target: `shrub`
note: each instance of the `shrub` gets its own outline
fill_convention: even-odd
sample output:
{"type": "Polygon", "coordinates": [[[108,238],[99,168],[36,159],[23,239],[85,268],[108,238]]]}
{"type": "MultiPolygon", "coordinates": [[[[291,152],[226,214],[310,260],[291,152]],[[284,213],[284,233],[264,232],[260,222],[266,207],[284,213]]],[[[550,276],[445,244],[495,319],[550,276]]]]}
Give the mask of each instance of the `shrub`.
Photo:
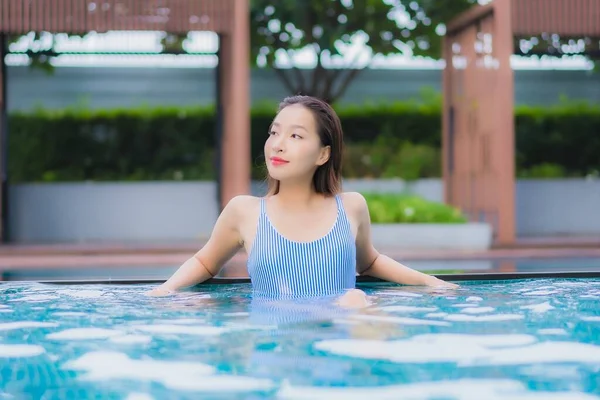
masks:
{"type": "Polygon", "coordinates": [[[398,194],[368,193],[363,193],[367,202],[372,223],[390,224],[393,223],[466,223],[467,219],[459,210],[448,205],[427,200],[417,196],[398,194]]]}
{"type": "MultiPolygon", "coordinates": [[[[54,111],[40,110],[30,113],[11,113],[9,117],[9,147],[8,170],[10,182],[100,180],[213,180],[216,176],[215,150],[216,134],[214,107],[170,107],[106,110],[71,109],[54,111]]],[[[341,106],[336,107],[343,124],[347,152],[343,172],[345,178],[382,178],[397,177],[409,180],[440,176],[441,112],[439,98],[424,102],[403,102],[341,106]]],[[[515,112],[516,132],[516,163],[518,176],[526,177],[545,176],[585,176],[600,171],[600,107],[578,103],[564,103],[552,108],[518,107],[515,112]]],[[[276,109],[275,104],[260,104],[253,108],[251,118],[251,142],[252,176],[256,179],[264,177],[263,143],[276,109]]]]}
{"type": "Polygon", "coordinates": [[[521,178],[542,179],[546,179],[561,178],[567,176],[567,173],[564,168],[560,165],[549,163],[543,163],[542,164],[531,166],[533,167],[526,169],[522,169],[517,175],[521,178]]]}

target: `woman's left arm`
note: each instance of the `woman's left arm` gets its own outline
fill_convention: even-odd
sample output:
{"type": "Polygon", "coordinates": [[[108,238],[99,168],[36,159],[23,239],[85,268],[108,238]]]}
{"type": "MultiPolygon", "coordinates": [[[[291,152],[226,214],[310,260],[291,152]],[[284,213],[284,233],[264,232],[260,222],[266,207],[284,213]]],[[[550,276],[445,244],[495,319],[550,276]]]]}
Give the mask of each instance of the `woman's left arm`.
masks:
{"type": "Polygon", "coordinates": [[[422,273],[406,266],[385,255],[381,254],[374,248],[371,238],[371,222],[367,202],[361,194],[357,193],[352,195],[352,202],[358,224],[356,241],[357,249],[357,272],[361,275],[367,275],[391,282],[408,285],[417,285],[453,287],[458,287],[458,285],[438,279],[434,276],[422,273]]]}

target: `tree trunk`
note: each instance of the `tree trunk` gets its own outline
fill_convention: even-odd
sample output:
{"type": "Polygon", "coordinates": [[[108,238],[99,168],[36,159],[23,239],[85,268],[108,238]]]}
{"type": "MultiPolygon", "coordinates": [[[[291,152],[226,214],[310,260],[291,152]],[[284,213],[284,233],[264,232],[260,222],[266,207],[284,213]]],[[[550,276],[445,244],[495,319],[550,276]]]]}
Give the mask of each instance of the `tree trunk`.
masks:
{"type": "Polygon", "coordinates": [[[292,95],[306,95],[316,97],[330,104],[334,103],[340,99],[354,80],[363,69],[334,69],[330,70],[323,68],[321,64],[311,71],[307,80],[305,77],[305,72],[297,68],[285,69],[274,68],[275,72],[284,85],[287,91],[292,95]]]}

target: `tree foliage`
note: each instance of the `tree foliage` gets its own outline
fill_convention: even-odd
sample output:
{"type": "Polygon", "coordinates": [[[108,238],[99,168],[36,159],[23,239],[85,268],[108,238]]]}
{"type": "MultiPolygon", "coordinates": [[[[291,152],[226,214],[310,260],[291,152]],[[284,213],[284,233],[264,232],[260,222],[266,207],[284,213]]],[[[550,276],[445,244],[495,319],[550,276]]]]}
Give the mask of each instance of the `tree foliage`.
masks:
{"type": "MultiPolygon", "coordinates": [[[[476,0],[250,0],[251,61],[253,65],[272,68],[278,75],[290,94],[300,93],[314,95],[333,103],[342,96],[359,73],[373,63],[377,57],[400,53],[409,56],[441,58],[441,37],[445,32],[445,23],[475,4],[476,0]],[[301,54],[310,54],[315,62],[311,65],[300,65],[296,58],[301,54]],[[352,43],[364,44],[370,50],[367,54],[351,50],[352,43]]],[[[554,34],[543,34],[533,38],[515,38],[515,53],[523,56],[546,55],[561,57],[566,55],[583,54],[593,60],[600,60],[600,50],[598,38],[582,38],[560,37],[554,34]]],[[[29,35],[32,47],[25,53],[30,57],[32,67],[43,69],[50,73],[53,69],[50,60],[57,55],[54,51],[54,39],[50,42],[41,40],[41,34],[29,35]]],[[[178,54],[184,52],[182,44],[187,35],[166,34],[162,41],[163,53],[178,54]]],[[[19,35],[8,38],[12,42],[19,40],[19,35]]]]}
{"type": "Polygon", "coordinates": [[[537,56],[549,56],[558,58],[562,58],[582,55],[592,62],[595,70],[597,71],[600,64],[600,38],[596,37],[561,36],[557,34],[550,34],[545,32],[534,36],[523,37],[515,36],[514,50],[515,54],[526,57],[537,56]]]}
{"type": "Polygon", "coordinates": [[[403,53],[410,56],[441,57],[441,36],[445,32],[444,24],[474,4],[475,0],[284,0],[276,2],[269,0],[252,0],[251,5],[252,60],[274,69],[282,80],[289,92],[316,95],[333,103],[342,95],[360,71],[369,66],[376,55],[387,55],[393,53],[403,53]],[[301,52],[310,52],[316,61],[309,71],[302,70],[293,59],[301,52]],[[372,50],[370,56],[361,53],[349,54],[343,50],[358,40],[372,50]],[[324,68],[334,60],[337,68],[324,68]],[[281,65],[281,60],[286,60],[288,65],[281,65]]]}

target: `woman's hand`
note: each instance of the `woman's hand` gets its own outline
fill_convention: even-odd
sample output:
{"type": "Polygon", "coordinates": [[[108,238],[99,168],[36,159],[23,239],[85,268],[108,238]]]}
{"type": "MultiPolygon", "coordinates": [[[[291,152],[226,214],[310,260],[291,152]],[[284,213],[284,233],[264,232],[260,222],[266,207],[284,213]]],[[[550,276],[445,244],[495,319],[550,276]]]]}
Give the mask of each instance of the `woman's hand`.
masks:
{"type": "Polygon", "coordinates": [[[432,276],[432,281],[426,285],[438,288],[445,288],[454,289],[459,288],[459,285],[455,284],[451,282],[448,282],[432,276]]]}
{"type": "Polygon", "coordinates": [[[163,297],[168,296],[174,294],[174,291],[167,288],[162,285],[161,285],[145,293],[146,296],[153,297],[163,297]]]}
{"type": "Polygon", "coordinates": [[[370,304],[368,296],[362,291],[358,289],[351,289],[339,298],[337,304],[342,307],[347,308],[355,308],[360,309],[368,307],[370,304]]]}

